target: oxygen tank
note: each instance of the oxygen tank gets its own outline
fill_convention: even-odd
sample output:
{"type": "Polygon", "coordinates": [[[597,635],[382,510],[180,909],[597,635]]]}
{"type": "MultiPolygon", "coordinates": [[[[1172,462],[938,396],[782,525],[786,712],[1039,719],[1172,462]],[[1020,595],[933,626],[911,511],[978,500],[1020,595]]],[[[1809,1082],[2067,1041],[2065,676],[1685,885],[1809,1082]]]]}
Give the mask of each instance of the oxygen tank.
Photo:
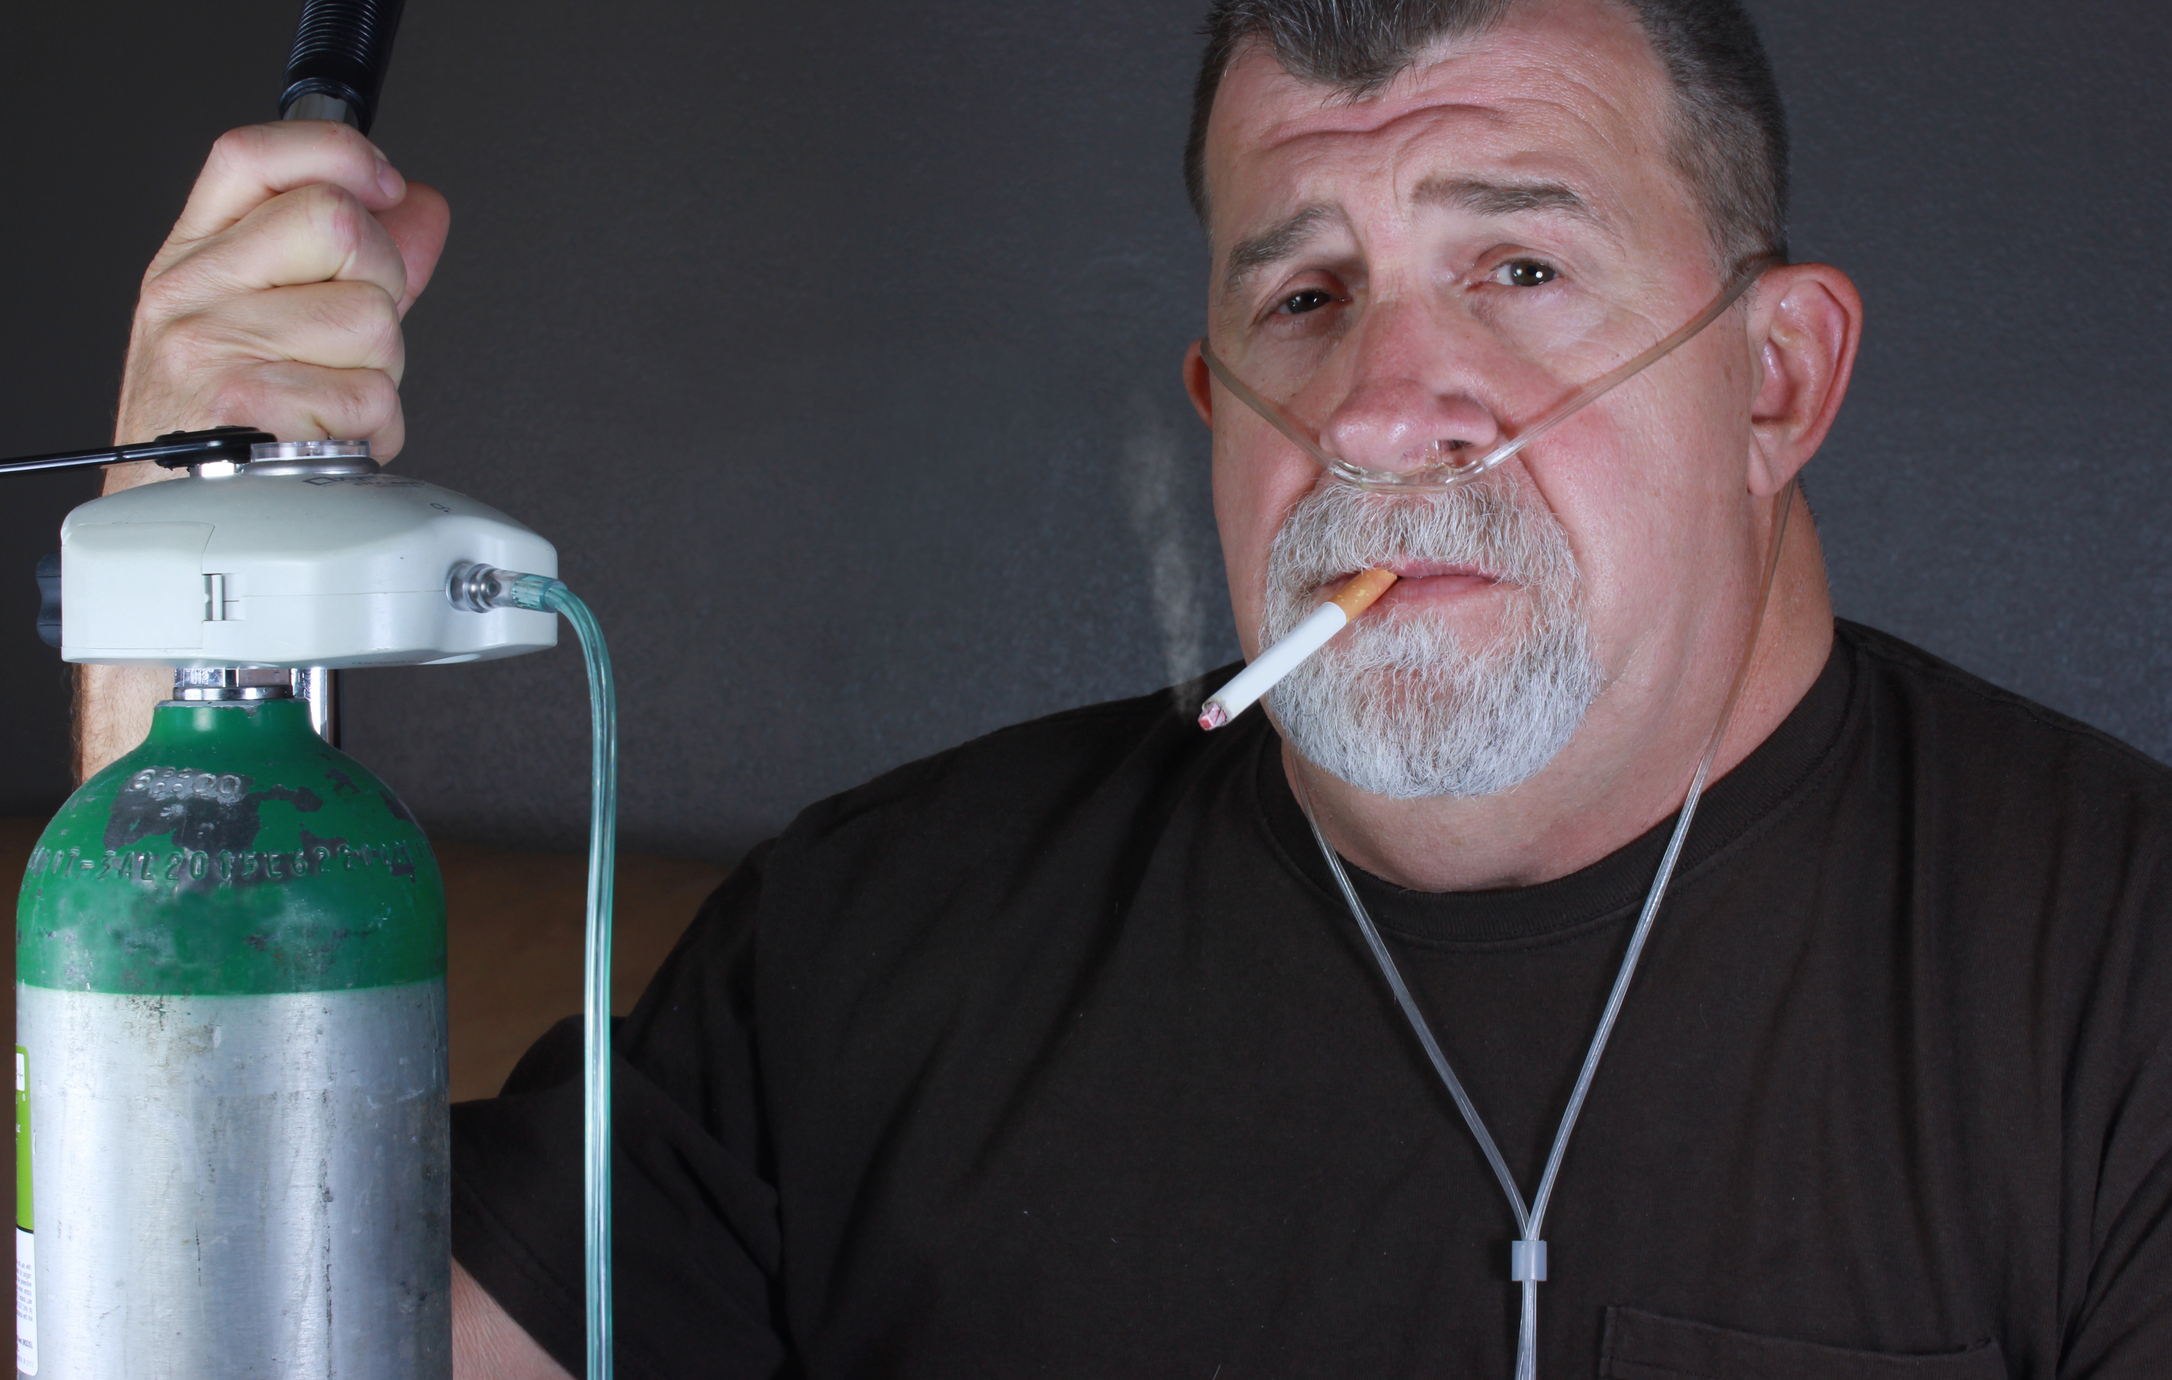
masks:
{"type": "Polygon", "coordinates": [[[285,671],[180,670],[175,699],[157,706],[146,742],[83,784],[44,832],[25,872],[17,936],[18,1373],[47,1380],[199,1380],[306,1376],[364,1380],[449,1376],[450,1345],[444,897],[437,865],[417,822],[382,780],[313,733],[306,704],[289,696],[285,671]]]}

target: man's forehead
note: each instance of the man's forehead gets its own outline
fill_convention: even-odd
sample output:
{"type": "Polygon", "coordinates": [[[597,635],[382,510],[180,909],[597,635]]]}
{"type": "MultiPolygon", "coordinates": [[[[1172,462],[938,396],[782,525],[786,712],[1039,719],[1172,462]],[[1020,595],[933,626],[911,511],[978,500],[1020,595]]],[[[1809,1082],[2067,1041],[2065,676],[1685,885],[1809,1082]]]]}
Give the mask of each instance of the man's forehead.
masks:
{"type": "Polygon", "coordinates": [[[1587,209],[1600,213],[1605,187],[1634,165],[1664,161],[1672,110],[1672,88],[1632,15],[1605,0],[1560,0],[1517,10],[1494,30],[1434,44],[1377,92],[1353,98],[1289,74],[1262,41],[1242,48],[1224,74],[1208,124],[1206,162],[1209,199],[1219,237],[1233,216],[1258,224],[1319,200],[1330,185],[1356,175],[1388,180],[1400,201],[1431,200],[1442,184],[1542,184],[1581,189],[1587,209]]]}

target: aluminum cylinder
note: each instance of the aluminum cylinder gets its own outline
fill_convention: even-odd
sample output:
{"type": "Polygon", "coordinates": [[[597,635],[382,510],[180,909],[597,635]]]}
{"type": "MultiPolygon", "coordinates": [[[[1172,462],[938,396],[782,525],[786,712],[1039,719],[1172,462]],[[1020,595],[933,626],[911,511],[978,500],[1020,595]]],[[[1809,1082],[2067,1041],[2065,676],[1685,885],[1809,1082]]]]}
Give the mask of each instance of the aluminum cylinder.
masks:
{"type": "Polygon", "coordinates": [[[450,1372],[445,986],[434,981],[363,991],[185,998],[17,988],[19,1034],[33,1115],[34,1295],[28,1315],[18,1298],[19,1367],[43,1380],[204,1380],[338,1377],[342,1380],[434,1380],[450,1372]]]}
{"type": "Polygon", "coordinates": [[[382,781],[317,735],[280,676],[243,670],[231,676],[187,671],[178,700],[158,707],[145,743],[83,784],[48,827],[29,859],[17,919],[17,1216],[18,1374],[53,1380],[446,1380],[450,1373],[449,1141],[443,888],[433,855],[413,816],[382,781]]]}

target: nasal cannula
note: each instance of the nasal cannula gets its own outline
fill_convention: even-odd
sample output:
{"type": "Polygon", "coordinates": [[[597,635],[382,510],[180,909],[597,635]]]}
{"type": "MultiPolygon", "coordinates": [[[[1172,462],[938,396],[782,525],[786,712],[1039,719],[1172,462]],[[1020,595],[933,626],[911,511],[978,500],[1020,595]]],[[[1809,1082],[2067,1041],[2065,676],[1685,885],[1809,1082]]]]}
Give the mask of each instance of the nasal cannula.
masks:
{"type": "Polygon", "coordinates": [[[1300,780],[1296,795],[1322,855],[1387,984],[1432,1065],[1492,1169],[1515,1218],[1520,1235],[1510,1246],[1510,1278],[1520,1286],[1521,1303],[1515,1380],[1536,1380],[1537,1285],[1547,1278],[1547,1245],[1541,1231],[1568,1145],[1673,874],[1702,795],[1749,678],[1770,599],[1793,505],[1794,485],[1790,484],[1776,497],[1773,536],[1760,591],[1736,674],[1690,783],[1553,1140],[1538,1189],[1527,1206],[1494,1139],[1439,1046],[1341,860],[1326,837],[1300,780]]]}
{"type": "MultiPolygon", "coordinates": [[[[1454,451],[1434,447],[1449,458],[1410,472],[1366,469],[1335,455],[1279,408],[1236,378],[1205,340],[1198,342],[1202,358],[1217,381],[1321,466],[1336,480],[1377,492],[1434,493],[1477,478],[1509,459],[1592,403],[1694,337],[1733,306],[1775,260],[1762,256],[1749,260],[1706,307],[1682,327],[1627,362],[1575,392],[1520,431],[1471,461],[1453,460],[1454,451]]],[[[1202,729],[1213,730],[1230,722],[1318,651],[1389,588],[1397,578],[1392,571],[1371,568],[1356,575],[1339,592],[1262,653],[1204,703],[1198,718],[1202,729]]]]}

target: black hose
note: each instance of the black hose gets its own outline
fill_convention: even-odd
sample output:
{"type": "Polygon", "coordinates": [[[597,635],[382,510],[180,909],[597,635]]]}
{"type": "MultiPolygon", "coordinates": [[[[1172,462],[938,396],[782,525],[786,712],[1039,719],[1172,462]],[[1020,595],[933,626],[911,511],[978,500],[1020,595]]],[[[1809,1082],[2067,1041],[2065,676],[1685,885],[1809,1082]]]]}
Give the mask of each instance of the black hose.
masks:
{"type": "Polygon", "coordinates": [[[373,122],[379,91],[387,68],[404,0],[304,0],[278,109],[283,119],[303,97],[316,96],[344,104],[346,111],[334,114],[367,135],[373,122]]]}

